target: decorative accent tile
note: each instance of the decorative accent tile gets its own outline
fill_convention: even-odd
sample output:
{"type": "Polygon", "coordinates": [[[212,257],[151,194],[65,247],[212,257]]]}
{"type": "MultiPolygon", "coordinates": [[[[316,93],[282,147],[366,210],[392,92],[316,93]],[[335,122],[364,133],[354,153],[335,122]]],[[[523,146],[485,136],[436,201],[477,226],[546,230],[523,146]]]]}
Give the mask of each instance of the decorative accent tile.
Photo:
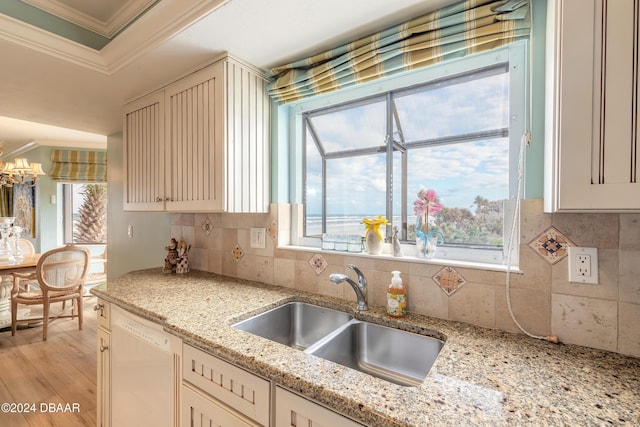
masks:
{"type": "Polygon", "coordinates": [[[232,253],[236,262],[239,262],[240,260],[244,255],[244,253],[239,244],[236,244],[236,245],[232,251],[232,253]]]}
{"type": "Polygon", "coordinates": [[[464,277],[460,274],[452,267],[443,267],[437,274],[433,276],[433,279],[444,292],[449,296],[453,294],[458,290],[465,284],[467,283],[464,277]]]}
{"type": "Polygon", "coordinates": [[[213,225],[209,218],[207,217],[201,226],[204,232],[207,236],[209,236],[213,229],[213,225]]]}
{"type": "Polygon", "coordinates": [[[308,262],[311,267],[317,275],[319,275],[325,270],[328,265],[328,263],[325,259],[321,254],[315,254],[308,262]]]}
{"type": "Polygon", "coordinates": [[[568,255],[568,247],[572,246],[576,246],[576,244],[554,227],[551,226],[531,241],[528,245],[530,247],[552,265],[557,263],[568,255]]]}
{"type": "Polygon", "coordinates": [[[278,226],[276,221],[274,219],[267,230],[268,235],[272,238],[273,241],[276,241],[278,236],[278,226]]]}

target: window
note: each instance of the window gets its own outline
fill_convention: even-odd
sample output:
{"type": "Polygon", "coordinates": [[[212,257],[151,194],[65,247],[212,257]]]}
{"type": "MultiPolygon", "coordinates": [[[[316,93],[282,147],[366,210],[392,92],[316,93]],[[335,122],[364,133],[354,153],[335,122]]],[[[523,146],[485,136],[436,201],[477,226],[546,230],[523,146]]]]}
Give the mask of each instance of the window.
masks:
{"type": "MultiPolygon", "coordinates": [[[[517,171],[520,141],[525,129],[525,45],[521,43],[498,51],[465,58],[446,64],[431,67],[407,78],[390,79],[370,91],[352,90],[324,98],[322,105],[312,101],[302,103],[291,113],[300,124],[299,145],[302,161],[300,198],[304,206],[302,243],[321,238],[322,233],[363,234],[362,218],[383,215],[400,228],[401,238],[406,245],[415,244],[416,217],[412,207],[421,188],[433,188],[444,208],[429,217],[429,227],[444,233],[445,243],[436,257],[503,264],[513,217],[514,203],[519,184],[517,171]]],[[[387,227],[387,237],[391,237],[391,227],[387,227]]]]}
{"type": "Polygon", "coordinates": [[[64,208],[64,232],[66,244],[105,244],[107,240],[107,183],[75,183],[73,184],[63,184],[64,208]]]}

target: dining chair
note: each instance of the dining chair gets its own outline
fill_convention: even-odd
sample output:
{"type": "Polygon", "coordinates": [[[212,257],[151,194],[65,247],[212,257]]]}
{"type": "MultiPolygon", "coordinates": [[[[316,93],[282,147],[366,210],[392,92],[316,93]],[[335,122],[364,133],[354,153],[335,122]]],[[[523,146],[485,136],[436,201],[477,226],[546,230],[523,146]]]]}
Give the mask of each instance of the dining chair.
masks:
{"type": "Polygon", "coordinates": [[[13,272],[14,281],[11,295],[12,337],[16,333],[17,323],[31,323],[41,319],[43,323],[43,341],[47,339],[48,322],[56,318],[72,317],[78,317],[79,329],[82,330],[83,316],[83,285],[88,272],[90,253],[86,248],[73,245],[69,245],[45,252],[38,261],[35,274],[39,290],[21,290],[20,280],[33,280],[33,274],[13,272]],[[18,304],[29,305],[42,305],[43,314],[41,318],[33,318],[17,319],[17,312],[18,304]],[[50,316],[50,303],[69,300],[73,302],[71,315],[60,314],[55,316],[50,316]]]}
{"type": "Polygon", "coordinates": [[[35,254],[35,250],[34,246],[32,242],[26,239],[19,239],[18,241],[18,245],[23,256],[24,255],[31,255],[35,254]]]}
{"type": "MultiPolygon", "coordinates": [[[[19,239],[18,244],[20,252],[23,256],[30,256],[35,254],[35,250],[34,246],[32,242],[26,239],[19,239]]],[[[20,285],[24,290],[29,291],[31,284],[37,283],[35,276],[35,272],[33,272],[33,280],[28,280],[26,279],[21,281],[20,285]]]]}
{"type": "Polygon", "coordinates": [[[94,264],[98,266],[95,269],[96,271],[90,267],[90,268],[84,283],[84,295],[87,296],[92,295],[88,292],[91,288],[99,284],[106,282],[107,276],[107,250],[106,246],[103,252],[104,253],[90,257],[90,266],[94,264]]]}

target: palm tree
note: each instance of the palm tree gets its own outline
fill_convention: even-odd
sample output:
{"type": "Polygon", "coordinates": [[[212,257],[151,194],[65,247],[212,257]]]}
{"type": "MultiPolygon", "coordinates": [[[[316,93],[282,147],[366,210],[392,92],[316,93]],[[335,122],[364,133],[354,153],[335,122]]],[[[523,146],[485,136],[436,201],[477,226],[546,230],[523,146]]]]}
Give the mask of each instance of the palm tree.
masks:
{"type": "Polygon", "coordinates": [[[74,230],[74,241],[77,243],[102,243],[106,242],[107,220],[107,187],[103,184],[86,184],[82,190],[83,202],[79,210],[79,219],[74,230]]]}

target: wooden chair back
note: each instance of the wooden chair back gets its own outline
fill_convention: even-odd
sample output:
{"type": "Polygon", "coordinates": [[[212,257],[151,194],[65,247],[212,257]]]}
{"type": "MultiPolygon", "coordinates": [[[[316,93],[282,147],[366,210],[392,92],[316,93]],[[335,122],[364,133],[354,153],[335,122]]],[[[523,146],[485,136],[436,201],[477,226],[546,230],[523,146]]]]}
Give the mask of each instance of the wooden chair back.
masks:
{"type": "Polygon", "coordinates": [[[43,320],[43,340],[46,340],[49,321],[55,318],[64,317],[77,317],[79,329],[82,329],[83,319],[83,287],[89,267],[90,254],[88,249],[78,246],[69,245],[45,252],[37,262],[35,274],[14,272],[14,283],[11,293],[11,322],[12,336],[15,335],[18,323],[31,323],[35,320],[43,320]],[[39,319],[28,317],[21,319],[17,318],[18,304],[29,305],[43,305],[43,316],[39,319]],[[61,314],[50,317],[50,303],[62,302],[64,312],[64,303],[70,299],[74,304],[70,315],[61,314]],[[33,281],[35,277],[39,288],[38,292],[22,291],[20,284],[21,280],[33,281]]]}
{"type": "Polygon", "coordinates": [[[90,255],[88,250],[82,247],[70,245],[48,251],[42,255],[37,264],[36,271],[36,275],[39,285],[43,291],[50,291],[61,292],[79,289],[81,290],[88,272],[90,255]]]}

